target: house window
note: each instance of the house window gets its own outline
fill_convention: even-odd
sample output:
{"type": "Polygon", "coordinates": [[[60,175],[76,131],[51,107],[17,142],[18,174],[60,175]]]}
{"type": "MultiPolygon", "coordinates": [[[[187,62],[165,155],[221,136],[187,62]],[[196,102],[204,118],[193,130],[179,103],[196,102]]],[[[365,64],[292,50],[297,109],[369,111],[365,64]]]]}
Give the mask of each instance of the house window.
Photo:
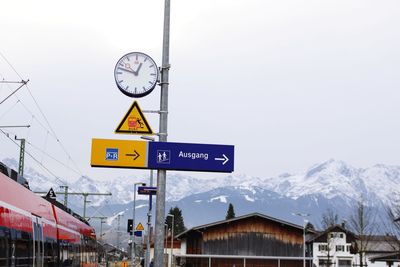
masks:
{"type": "Polygon", "coordinates": [[[336,251],[345,251],[344,246],[345,245],[336,245],[336,251]]]}
{"type": "Polygon", "coordinates": [[[338,237],[343,238],[344,236],[344,234],[342,233],[336,232],[332,232],[334,233],[330,233],[329,236],[331,238],[340,238],[338,237]]]}
{"type": "Polygon", "coordinates": [[[346,245],[346,251],[349,252],[350,250],[350,245],[346,245]]]}
{"type": "Polygon", "coordinates": [[[320,244],[319,246],[318,244],[318,250],[321,251],[327,251],[328,249],[327,250],[327,245],[320,244]]]}
{"type": "Polygon", "coordinates": [[[351,260],[340,260],[339,258],[338,263],[338,267],[351,267],[351,260]]]}
{"type": "Polygon", "coordinates": [[[333,267],[333,263],[332,260],[331,261],[330,259],[328,264],[328,260],[324,259],[319,259],[319,267],[333,267]]]}

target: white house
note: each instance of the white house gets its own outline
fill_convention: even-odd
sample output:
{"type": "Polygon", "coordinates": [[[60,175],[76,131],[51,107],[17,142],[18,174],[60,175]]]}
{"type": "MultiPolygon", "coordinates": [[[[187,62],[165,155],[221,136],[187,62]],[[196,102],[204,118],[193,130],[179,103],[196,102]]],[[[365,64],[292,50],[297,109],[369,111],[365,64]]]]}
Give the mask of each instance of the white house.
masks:
{"type": "Polygon", "coordinates": [[[311,239],[307,240],[308,246],[309,256],[313,257],[313,266],[318,267],[350,267],[355,265],[357,256],[356,251],[356,240],[355,235],[341,226],[335,225],[322,232],[313,236],[311,239]]]}

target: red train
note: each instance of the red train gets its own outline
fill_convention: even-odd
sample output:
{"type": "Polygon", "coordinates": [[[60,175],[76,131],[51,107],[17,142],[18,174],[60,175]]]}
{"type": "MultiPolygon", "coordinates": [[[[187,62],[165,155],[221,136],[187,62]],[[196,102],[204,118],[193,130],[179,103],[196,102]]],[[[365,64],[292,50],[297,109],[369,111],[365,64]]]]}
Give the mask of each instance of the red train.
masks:
{"type": "Polygon", "coordinates": [[[13,170],[9,169],[0,163],[0,267],[20,267],[24,266],[41,267],[50,267],[61,266],[59,267],[79,266],[90,267],[97,266],[96,261],[96,238],[94,229],[78,216],[61,205],[53,201],[49,201],[36,195],[25,186],[21,185],[21,178],[13,170]]]}

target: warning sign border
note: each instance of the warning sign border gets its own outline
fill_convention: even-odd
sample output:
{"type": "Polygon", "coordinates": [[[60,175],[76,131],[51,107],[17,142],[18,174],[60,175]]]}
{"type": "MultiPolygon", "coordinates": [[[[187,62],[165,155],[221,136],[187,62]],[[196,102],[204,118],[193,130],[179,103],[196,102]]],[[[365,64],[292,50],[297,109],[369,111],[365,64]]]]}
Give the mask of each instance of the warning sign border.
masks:
{"type": "Polygon", "coordinates": [[[134,102],[129,109],[117,127],[115,131],[116,134],[133,134],[148,135],[152,135],[153,133],[151,127],[143,113],[137,101],[134,101],[134,102]],[[148,130],[148,131],[128,130],[120,130],[127,119],[129,115],[136,106],[137,109],[139,114],[142,119],[143,122],[146,126],[148,130]]]}
{"type": "Polygon", "coordinates": [[[139,222],[136,227],[135,230],[138,231],[144,231],[144,228],[142,224],[140,223],[142,222],[139,222]],[[141,226],[140,228],[138,227],[141,226]]]}

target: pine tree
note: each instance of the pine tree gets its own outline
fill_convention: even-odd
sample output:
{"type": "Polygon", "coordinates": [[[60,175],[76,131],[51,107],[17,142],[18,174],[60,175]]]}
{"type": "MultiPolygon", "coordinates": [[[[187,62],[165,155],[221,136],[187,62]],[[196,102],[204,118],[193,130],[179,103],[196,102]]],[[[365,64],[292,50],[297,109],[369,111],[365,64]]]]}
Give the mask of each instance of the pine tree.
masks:
{"type": "Polygon", "coordinates": [[[233,205],[230,202],[227,212],[225,220],[226,218],[226,220],[230,219],[235,218],[235,214],[233,205]]]}
{"type": "Polygon", "coordinates": [[[307,222],[306,227],[305,225],[306,232],[310,231],[308,230],[315,231],[315,227],[314,226],[311,222],[307,222]]]}
{"type": "MultiPolygon", "coordinates": [[[[168,214],[170,214],[174,215],[174,234],[175,236],[182,232],[183,232],[187,229],[186,228],[184,224],[184,220],[183,218],[181,209],[179,209],[176,205],[174,208],[170,208],[168,214]]],[[[168,228],[171,229],[172,222],[172,218],[171,216],[167,216],[165,220],[165,223],[168,224],[168,228]]]]}

